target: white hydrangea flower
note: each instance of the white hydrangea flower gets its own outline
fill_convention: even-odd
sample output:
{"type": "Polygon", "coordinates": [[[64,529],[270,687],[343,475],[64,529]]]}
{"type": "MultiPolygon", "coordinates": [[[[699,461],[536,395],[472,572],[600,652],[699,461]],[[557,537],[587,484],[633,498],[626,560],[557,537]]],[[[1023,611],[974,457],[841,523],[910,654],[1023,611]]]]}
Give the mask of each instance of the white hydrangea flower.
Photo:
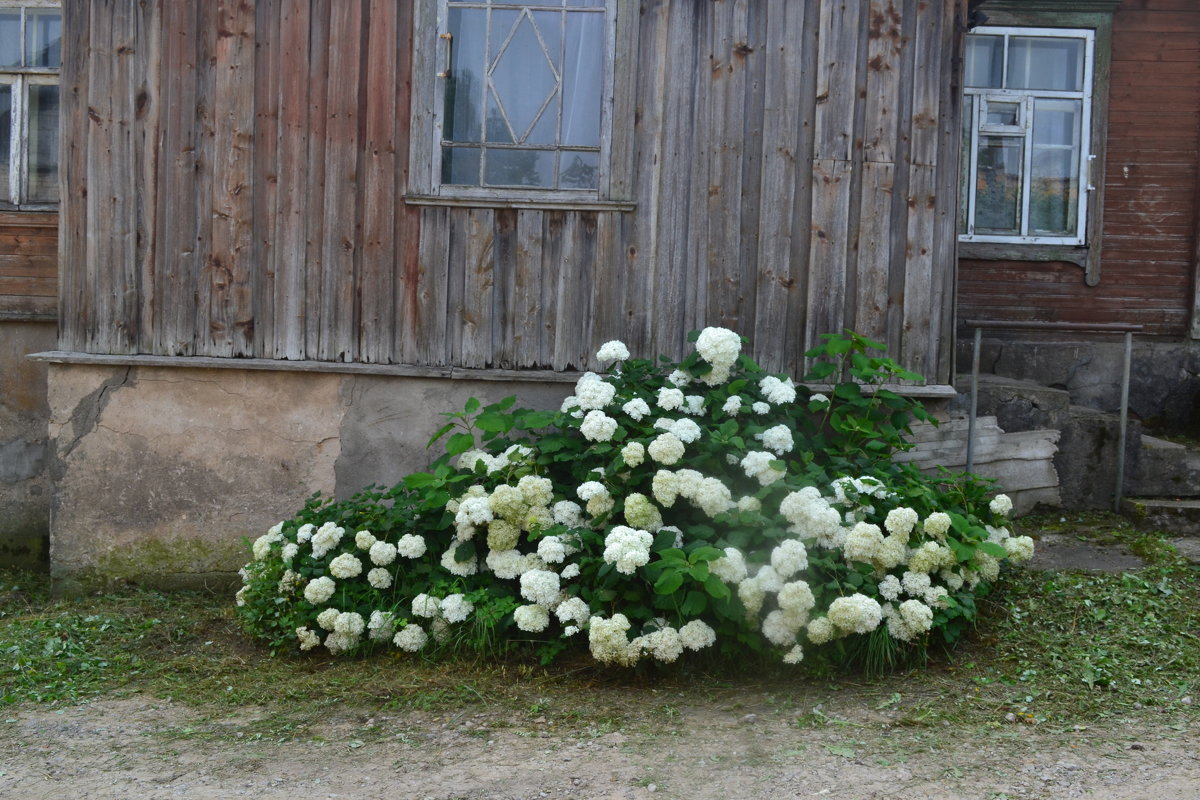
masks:
{"type": "Polygon", "coordinates": [[[295,630],[299,642],[299,646],[302,651],[307,651],[313,649],[321,644],[321,639],[319,635],[306,627],[299,627],[295,630]]]}
{"type": "Polygon", "coordinates": [[[621,451],[622,459],[626,466],[633,468],[639,466],[644,462],[646,454],[645,446],[638,442],[630,442],[623,447],[621,451]]]}
{"type": "Polygon", "coordinates": [[[754,578],[762,590],[768,593],[776,593],[782,589],[783,585],[783,580],[773,566],[767,564],[760,567],[754,578]]]}
{"type": "Polygon", "coordinates": [[[560,537],[552,535],[541,538],[538,543],[537,554],[542,560],[549,564],[555,564],[562,563],[565,559],[567,554],[566,549],[560,537]]]}
{"type": "Polygon", "coordinates": [[[674,465],[683,457],[685,450],[683,442],[671,432],[659,434],[646,450],[651,458],[658,462],[667,466],[674,465]]]}
{"type": "Polygon", "coordinates": [[[671,411],[682,407],[685,401],[683,392],[677,388],[662,387],[658,392],[657,401],[657,406],[667,411],[671,411]]]}
{"type": "Polygon", "coordinates": [[[291,563],[295,558],[299,551],[299,545],[295,543],[289,542],[282,547],[281,558],[286,563],[291,563]]]}
{"type": "Polygon", "coordinates": [[[666,626],[639,638],[639,646],[648,654],[662,663],[674,663],[682,653],[684,646],[679,632],[674,627],[666,626]]]}
{"type": "Polygon", "coordinates": [[[757,512],[761,510],[762,506],[761,501],[757,498],[751,495],[745,495],[738,499],[736,503],[737,509],[742,512],[757,512]]]}
{"type": "Polygon", "coordinates": [[[582,527],[584,523],[582,515],[583,509],[577,504],[572,501],[564,500],[554,504],[552,510],[553,520],[556,524],[560,524],[570,528],[575,528],[582,527]]]}
{"type": "Polygon", "coordinates": [[[795,386],[789,377],[782,380],[773,376],[768,376],[759,381],[759,387],[764,398],[769,402],[776,405],[792,403],[796,398],[795,386]]]}
{"type": "Polygon", "coordinates": [[[796,625],[797,616],[788,614],[778,609],[770,612],[763,621],[761,627],[764,637],[773,644],[780,647],[787,647],[795,643],[796,636],[803,623],[796,625]]]}
{"type": "Polygon", "coordinates": [[[399,556],[409,559],[414,559],[419,558],[424,555],[427,549],[426,541],[423,536],[415,534],[404,534],[399,540],[396,545],[396,550],[399,556]]]}
{"type": "Polygon", "coordinates": [[[681,389],[691,384],[692,378],[689,374],[681,370],[676,369],[668,376],[667,380],[674,386],[681,389]]]}
{"type": "Polygon", "coordinates": [[[561,623],[566,624],[573,623],[578,626],[582,626],[587,623],[591,616],[588,604],[579,597],[572,597],[558,604],[554,612],[561,623]]]}
{"type": "Polygon", "coordinates": [[[951,525],[951,519],[949,515],[943,512],[936,512],[928,516],[924,524],[924,529],[927,534],[940,538],[944,537],[948,531],[951,525]]]}
{"type": "Polygon", "coordinates": [[[334,630],[337,618],[341,612],[336,608],[329,608],[322,611],[317,617],[317,623],[319,627],[325,630],[330,631],[334,630]]]}
{"type": "Polygon", "coordinates": [[[594,658],[601,663],[630,666],[636,662],[640,655],[640,649],[629,642],[627,635],[630,625],[629,620],[622,614],[617,613],[608,619],[598,616],[591,617],[589,621],[589,648],[594,658]]]}
{"type": "Polygon", "coordinates": [[[878,589],[880,596],[889,601],[894,601],[899,598],[902,588],[900,580],[894,574],[887,574],[878,584],[878,589]]]}
{"type": "Polygon", "coordinates": [[[652,492],[656,501],[664,508],[671,508],[679,495],[679,482],[675,472],[659,469],[655,474],[652,480],[652,492]]]}
{"type": "Polygon", "coordinates": [[[564,580],[572,579],[578,577],[581,571],[579,565],[576,563],[572,563],[563,568],[560,574],[560,578],[564,580]]]}
{"type": "Polygon", "coordinates": [[[746,579],[748,572],[743,554],[737,548],[727,547],[723,549],[725,555],[709,563],[710,572],[728,584],[738,584],[746,579]]]}
{"type": "Polygon", "coordinates": [[[313,559],[321,559],[331,550],[338,545],[345,532],[344,529],[331,522],[326,522],[312,536],[311,542],[313,559]]]}
{"type": "Polygon", "coordinates": [[[957,591],[962,588],[964,581],[963,575],[949,568],[943,568],[938,574],[940,578],[950,591],[957,591]]]}
{"type": "Polygon", "coordinates": [[[306,600],[314,606],[322,604],[328,600],[334,593],[336,589],[336,583],[331,577],[323,576],[310,581],[306,586],[304,590],[304,596],[306,600]]]}
{"type": "Polygon", "coordinates": [[[830,400],[825,394],[815,393],[810,396],[809,401],[810,405],[830,405],[830,400]]]}
{"type": "Polygon", "coordinates": [[[441,558],[440,563],[443,568],[455,575],[461,577],[468,577],[475,574],[478,570],[477,559],[473,556],[465,561],[457,561],[456,554],[457,546],[451,546],[448,550],[444,552],[441,558]]]}
{"type": "Polygon", "coordinates": [[[366,551],[371,549],[372,545],[376,543],[377,539],[369,530],[359,530],[355,536],[355,544],[358,549],[366,551]]]}
{"type": "Polygon", "coordinates": [[[441,602],[439,598],[423,593],[421,593],[414,598],[411,605],[412,614],[417,617],[430,618],[438,616],[441,606],[441,602]]]}
{"type": "Polygon", "coordinates": [[[521,494],[524,503],[530,506],[548,506],[553,498],[553,483],[547,478],[535,475],[527,475],[520,478],[516,487],[521,494]]]}
{"type": "Polygon", "coordinates": [[[446,596],[441,602],[440,613],[442,618],[453,624],[465,621],[474,610],[473,604],[460,592],[446,596]]]}
{"type": "Polygon", "coordinates": [[[485,564],[498,579],[509,580],[517,578],[529,567],[525,556],[515,549],[498,550],[492,549],[486,557],[485,564]]]}
{"type": "Polygon", "coordinates": [[[377,566],[381,567],[389,565],[395,561],[397,554],[397,546],[384,541],[377,541],[369,547],[368,554],[371,562],[377,566]]]}
{"type": "Polygon", "coordinates": [[[910,551],[908,559],[908,569],[914,572],[931,573],[943,567],[953,566],[954,562],[953,552],[947,547],[941,546],[934,542],[925,542],[920,546],[910,551]]]}
{"type": "Polygon", "coordinates": [[[601,362],[618,361],[624,361],[630,359],[630,353],[626,345],[618,340],[613,340],[605,343],[600,347],[596,354],[597,360],[601,362]]]}
{"type": "Polygon", "coordinates": [[[654,533],[663,527],[663,520],[659,509],[655,507],[645,495],[638,493],[631,493],[625,498],[624,513],[627,523],[634,528],[641,529],[654,533]]]}
{"type": "Polygon", "coordinates": [[[396,633],[393,639],[394,645],[400,649],[409,652],[417,652],[424,648],[429,637],[421,626],[416,624],[409,624],[400,631],[396,633]]]}
{"type": "Polygon", "coordinates": [[[903,602],[899,605],[898,610],[901,616],[910,629],[917,635],[931,630],[934,613],[931,608],[918,600],[911,599],[903,602]]]}
{"type": "Polygon", "coordinates": [[[667,531],[675,534],[674,541],[672,546],[677,549],[682,549],[684,543],[684,539],[682,530],[675,526],[662,526],[658,532],[667,531]]]}
{"type": "Polygon", "coordinates": [[[687,395],[682,410],[686,413],[692,416],[698,416],[704,413],[705,398],[700,395],[687,395]]]}
{"type": "MultiPolygon", "coordinates": [[[[512,522],[519,522],[528,511],[529,505],[526,501],[524,493],[517,487],[504,484],[500,484],[494,488],[491,494],[486,499],[487,509],[485,513],[481,508],[477,513],[472,505],[472,513],[469,519],[472,524],[479,525],[491,522],[496,516],[512,522]]],[[[459,514],[469,505],[465,500],[459,514]]]]}
{"type": "Polygon", "coordinates": [[[698,353],[704,360],[715,367],[720,366],[729,367],[735,363],[741,350],[742,344],[741,336],[732,330],[718,327],[707,327],[701,331],[695,346],[698,353]]]}
{"type": "Polygon", "coordinates": [[[1007,516],[1013,508],[1013,504],[1010,498],[1004,494],[998,494],[993,498],[989,504],[989,509],[994,513],[1003,516],[1007,516]]]}
{"type": "Polygon", "coordinates": [[[558,601],[560,593],[560,582],[558,573],[548,570],[532,569],[523,573],[520,577],[520,588],[521,596],[532,603],[548,607],[555,605],[558,601]]]}
{"type": "Polygon", "coordinates": [[[640,398],[636,398],[629,401],[622,406],[622,410],[635,421],[639,421],[651,413],[651,409],[644,399],[640,398]]]}
{"type": "Polygon", "coordinates": [[[1006,539],[1003,544],[1010,558],[1015,562],[1021,562],[1030,560],[1033,556],[1035,547],[1033,539],[1028,536],[1019,536],[1006,539]]]}
{"type": "Polygon", "coordinates": [[[692,620],[679,629],[679,635],[683,646],[689,650],[698,651],[713,645],[716,641],[715,631],[706,623],[701,620],[692,620]]]}
{"type": "Polygon", "coordinates": [[[611,440],[618,427],[617,421],[598,410],[591,410],[586,415],[580,428],[581,433],[588,441],[605,442],[611,440]]]}
{"type": "Polygon", "coordinates": [[[311,524],[307,523],[298,528],[297,533],[297,541],[302,544],[310,541],[315,530],[315,526],[311,524]]]}
{"type": "Polygon", "coordinates": [[[819,617],[810,621],[807,626],[807,635],[810,642],[815,645],[821,645],[837,637],[837,632],[834,626],[827,617],[819,617]]]}
{"type": "Polygon", "coordinates": [[[514,610],[514,620],[520,630],[533,633],[539,633],[545,630],[550,620],[548,609],[540,605],[523,605],[514,610]]]}
{"type": "Polygon", "coordinates": [[[765,600],[765,592],[756,577],[743,579],[738,585],[737,590],[739,599],[742,603],[748,615],[752,617],[757,615],[761,609],[765,600]]]}
{"type": "Polygon", "coordinates": [[[783,656],[783,662],[786,664],[792,665],[800,663],[803,659],[803,650],[801,644],[796,644],[783,656]]]}
{"type": "Polygon", "coordinates": [[[579,404],[579,400],[576,396],[572,395],[565,398],[560,405],[560,413],[569,413],[573,416],[582,416],[582,414],[578,412],[579,404]]]}
{"type": "Polygon", "coordinates": [[[284,571],[277,585],[277,590],[280,595],[286,595],[291,593],[302,581],[302,576],[298,573],[290,569],[284,571]]]}
{"type": "Polygon", "coordinates": [[[731,416],[738,414],[740,412],[742,404],[742,398],[738,395],[731,395],[725,402],[722,407],[723,412],[731,416]]]}
{"type": "MultiPolygon", "coordinates": [[[[490,499],[485,497],[467,497],[460,501],[459,508],[456,514],[456,525],[482,525],[491,521],[494,517],[490,499]]],[[[496,487],[508,489],[512,487],[496,487]]]]}
{"type": "Polygon", "coordinates": [[[727,511],[734,506],[731,492],[727,486],[717,478],[708,477],[703,479],[694,491],[690,492],[688,498],[708,516],[712,518],[727,511]]]}
{"type": "Polygon", "coordinates": [[[786,453],[791,452],[794,447],[793,434],[787,426],[780,424],[766,430],[759,434],[755,434],[755,438],[761,440],[765,448],[781,456],[786,453]]]}
{"type": "Polygon", "coordinates": [[[844,556],[847,561],[855,561],[867,563],[872,563],[875,559],[878,552],[884,545],[884,536],[878,526],[869,523],[861,522],[854,526],[845,539],[844,548],[844,556]]]}
{"type": "Polygon", "coordinates": [[[950,604],[949,601],[949,592],[945,587],[939,586],[933,586],[924,593],[922,600],[928,605],[935,608],[948,608],[950,604]]]}
{"type": "Polygon", "coordinates": [[[393,582],[392,575],[386,568],[380,567],[375,567],[368,572],[367,577],[368,582],[374,589],[383,590],[390,588],[393,582]]]}
{"type": "Polygon", "coordinates": [[[699,425],[690,419],[682,418],[673,422],[668,430],[686,444],[694,443],[702,437],[702,430],[699,425]]]}
{"type": "Polygon", "coordinates": [[[359,558],[350,553],[343,553],[332,560],[329,565],[329,570],[331,575],[336,578],[343,579],[353,578],[361,574],[363,568],[362,563],[359,558]]]}
{"type": "Polygon", "coordinates": [[[367,623],[367,627],[369,638],[375,641],[385,641],[391,639],[395,632],[395,621],[391,612],[373,610],[367,623]]]}
{"type": "Polygon", "coordinates": [[[877,601],[860,593],[856,593],[848,597],[836,597],[830,605],[827,614],[829,621],[839,630],[848,632],[864,634],[872,631],[878,627],[882,619],[882,609],[877,601]]]}
{"type": "Polygon", "coordinates": [[[772,462],[777,460],[773,454],[765,451],[751,451],[744,456],[740,464],[747,477],[757,479],[762,486],[770,485],[780,480],[786,476],[786,472],[772,467],[772,462]]]}
{"type": "Polygon", "coordinates": [[[604,485],[596,481],[586,481],[577,488],[577,496],[581,499],[587,501],[597,496],[609,494],[604,485]]]}
{"type": "Polygon", "coordinates": [[[365,629],[366,625],[364,618],[358,612],[343,612],[338,614],[334,624],[333,630],[337,633],[341,633],[350,636],[356,637],[362,634],[365,629]]]}
{"type": "Polygon", "coordinates": [[[624,526],[616,526],[606,537],[603,558],[606,563],[613,564],[618,572],[629,575],[634,574],[638,567],[644,566],[649,560],[649,549],[653,542],[653,536],[645,530],[637,530],[624,526]]]}
{"type": "Polygon", "coordinates": [[[807,551],[802,541],[794,539],[789,539],[782,542],[771,551],[771,564],[779,575],[785,580],[808,567],[807,551]]]}
{"type": "Polygon", "coordinates": [[[771,410],[771,406],[767,402],[757,401],[751,404],[751,408],[752,412],[757,415],[763,415],[767,413],[771,410]]]}
{"type": "Polygon", "coordinates": [[[575,395],[578,400],[578,407],[583,410],[593,410],[605,408],[615,397],[616,389],[614,385],[603,380],[596,373],[586,372],[578,381],[575,388],[575,395]]]}
{"type": "Polygon", "coordinates": [[[787,583],[781,588],[777,596],[777,601],[781,610],[799,616],[803,616],[807,622],[807,614],[815,606],[815,598],[808,583],[802,580],[787,583]]]}
{"type": "Polygon", "coordinates": [[[906,571],[902,577],[902,585],[906,594],[912,597],[921,597],[932,586],[930,577],[927,573],[923,572],[906,571]]]}
{"type": "Polygon", "coordinates": [[[885,529],[892,535],[897,537],[906,542],[919,519],[917,512],[913,508],[903,507],[897,507],[888,512],[884,525],[885,529]]]}
{"type": "Polygon", "coordinates": [[[272,543],[278,541],[282,538],[281,534],[275,534],[267,533],[257,538],[252,546],[252,552],[255,560],[265,560],[270,552],[272,543]]]}

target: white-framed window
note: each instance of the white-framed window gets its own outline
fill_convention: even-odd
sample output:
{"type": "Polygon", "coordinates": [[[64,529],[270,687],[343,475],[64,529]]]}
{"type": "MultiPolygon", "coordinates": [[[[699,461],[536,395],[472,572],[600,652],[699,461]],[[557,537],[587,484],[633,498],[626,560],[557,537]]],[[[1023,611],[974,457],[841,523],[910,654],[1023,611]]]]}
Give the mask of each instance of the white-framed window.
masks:
{"type": "Polygon", "coordinates": [[[59,200],[59,76],[61,64],[62,13],[58,2],[0,0],[0,208],[41,209],[53,207],[59,200]]]}
{"type": "Polygon", "coordinates": [[[417,194],[450,201],[507,200],[540,203],[602,202],[613,199],[613,120],[617,62],[618,6],[630,10],[624,0],[543,0],[534,3],[509,0],[421,0],[413,45],[427,48],[414,59],[415,67],[429,72],[414,74],[414,122],[427,111],[429,146],[414,148],[410,188],[417,194]],[[420,19],[421,8],[435,15],[436,35],[420,19]]]}
{"type": "Polygon", "coordinates": [[[1089,194],[1095,188],[1092,182],[1093,156],[1089,145],[1092,128],[1095,31],[1075,28],[979,27],[967,36],[962,137],[962,185],[959,220],[960,241],[1060,245],[1086,244],[1089,194]]]}

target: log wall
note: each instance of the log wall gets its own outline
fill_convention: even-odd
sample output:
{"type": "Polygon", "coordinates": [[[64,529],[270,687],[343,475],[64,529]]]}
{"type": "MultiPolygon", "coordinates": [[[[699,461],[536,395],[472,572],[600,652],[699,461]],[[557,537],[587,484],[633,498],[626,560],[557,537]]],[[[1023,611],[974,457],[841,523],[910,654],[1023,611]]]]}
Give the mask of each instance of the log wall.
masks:
{"type": "Polygon", "coordinates": [[[58,215],[53,212],[0,212],[0,319],[54,320],[57,312],[57,261],[58,215]]]}
{"type": "Polygon", "coordinates": [[[236,357],[517,369],[584,367],[598,343],[620,337],[637,353],[683,353],[687,331],[709,324],[729,325],[750,337],[763,364],[794,372],[819,333],[850,327],[886,342],[892,354],[934,382],[948,383],[954,272],[960,33],[966,0],[619,0],[619,15],[638,15],[616,57],[636,59],[635,120],[630,151],[634,211],[449,207],[406,204],[410,85],[430,76],[413,74],[413,4],[394,0],[215,0],[196,4],[158,0],[66,0],[65,36],[61,348],[88,353],[236,357]]]}

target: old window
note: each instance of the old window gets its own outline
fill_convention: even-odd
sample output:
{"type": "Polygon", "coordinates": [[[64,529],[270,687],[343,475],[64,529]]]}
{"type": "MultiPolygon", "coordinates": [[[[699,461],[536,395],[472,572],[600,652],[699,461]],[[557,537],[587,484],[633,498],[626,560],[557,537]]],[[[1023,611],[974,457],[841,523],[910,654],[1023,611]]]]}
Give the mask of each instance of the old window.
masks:
{"type": "Polygon", "coordinates": [[[978,29],[968,37],[965,64],[962,145],[963,180],[960,207],[960,236],[963,241],[1071,245],[1083,245],[1086,240],[1089,191],[1094,190],[1090,144],[1094,34],[1091,30],[995,27],[978,29]]]}
{"type": "Polygon", "coordinates": [[[535,3],[506,0],[420,0],[414,31],[414,144],[410,166],[410,201],[509,201],[540,204],[603,202],[621,198],[621,164],[614,164],[614,138],[619,143],[622,133],[613,131],[617,90],[618,7],[628,5],[617,0],[543,0],[535,3]],[[433,20],[421,19],[420,11],[436,16],[433,20]]]}
{"type": "Polygon", "coordinates": [[[0,2],[0,208],[43,208],[59,202],[58,162],[59,140],[59,73],[61,65],[62,13],[57,3],[32,2],[0,2]]]}

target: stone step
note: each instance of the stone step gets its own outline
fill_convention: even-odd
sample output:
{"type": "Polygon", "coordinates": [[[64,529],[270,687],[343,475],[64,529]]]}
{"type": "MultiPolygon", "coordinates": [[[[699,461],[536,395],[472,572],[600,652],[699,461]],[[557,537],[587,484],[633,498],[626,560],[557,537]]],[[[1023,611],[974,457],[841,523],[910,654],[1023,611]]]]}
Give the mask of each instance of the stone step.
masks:
{"type": "MultiPolygon", "coordinates": [[[[1071,403],[1069,391],[1040,385],[1034,382],[981,373],[979,377],[978,414],[996,416],[999,427],[1008,432],[1050,429],[1061,429],[1069,413],[1071,403]]],[[[951,405],[951,413],[969,414],[970,398],[970,374],[957,376],[955,387],[959,394],[951,405]]]]}
{"type": "Polygon", "coordinates": [[[1140,448],[1131,467],[1127,471],[1126,494],[1130,496],[1186,498],[1200,497],[1200,452],[1192,447],[1146,435],[1140,438],[1140,448]]]}
{"type": "Polygon", "coordinates": [[[1122,505],[1122,510],[1140,529],[1162,531],[1186,537],[1200,537],[1200,499],[1177,499],[1126,497],[1122,505]]]}

